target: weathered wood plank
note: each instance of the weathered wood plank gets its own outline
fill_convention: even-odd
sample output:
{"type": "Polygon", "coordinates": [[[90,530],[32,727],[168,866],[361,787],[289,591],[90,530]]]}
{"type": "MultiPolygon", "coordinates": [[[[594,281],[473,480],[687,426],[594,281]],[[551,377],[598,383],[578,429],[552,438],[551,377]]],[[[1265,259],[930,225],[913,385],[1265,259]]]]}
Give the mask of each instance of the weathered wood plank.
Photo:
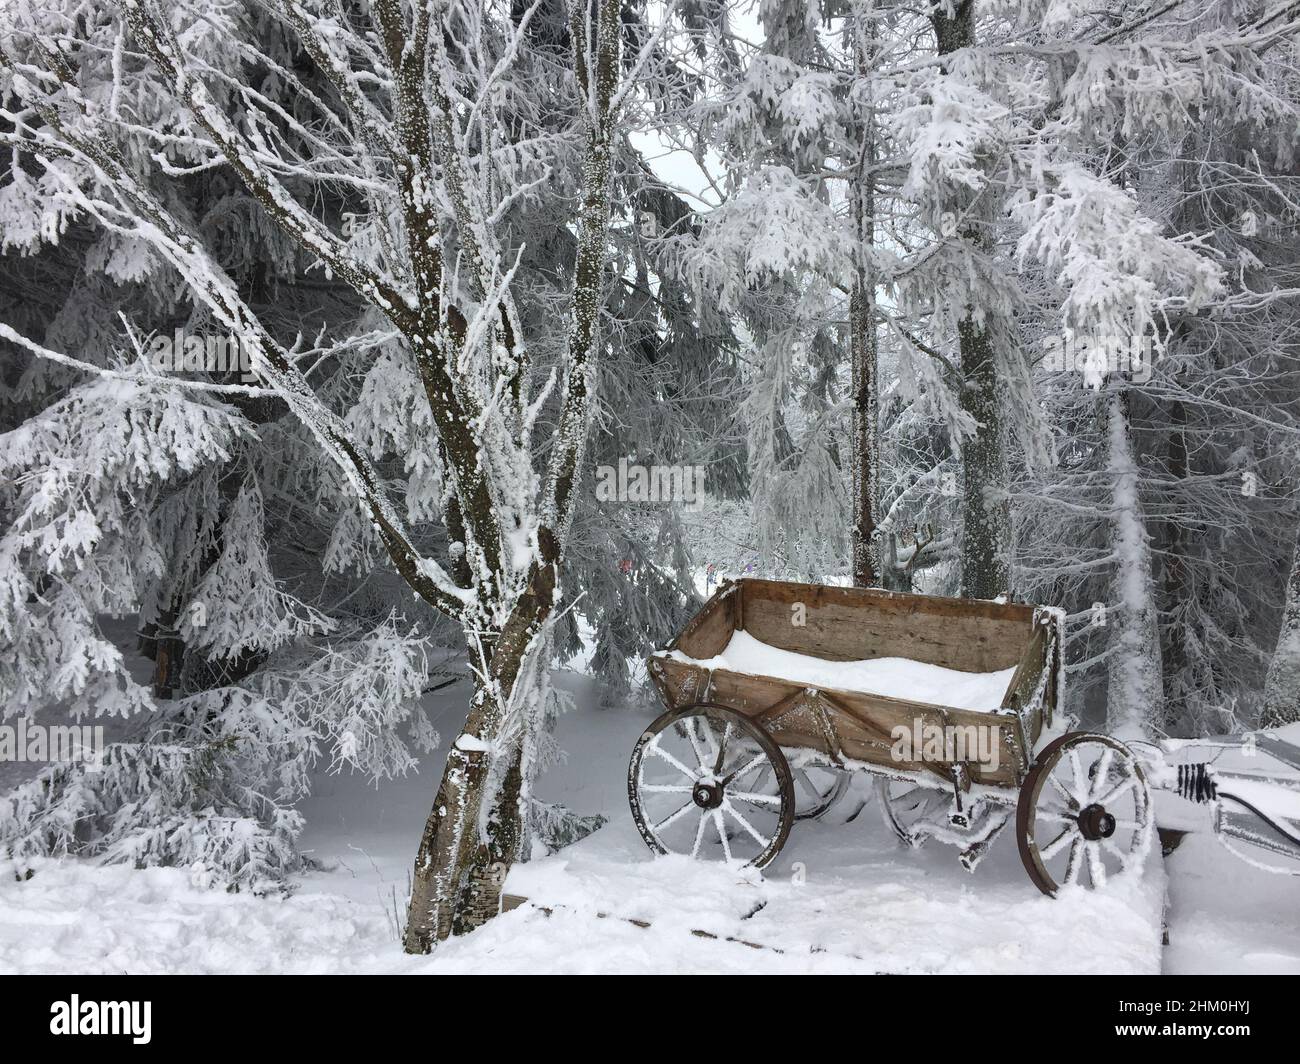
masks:
{"type": "MultiPolygon", "coordinates": [[[[1040,624],[1035,627],[1033,636],[1023,655],[1003,700],[1002,707],[1021,715],[1022,725],[1028,730],[1026,746],[1032,749],[1042,731],[1044,714],[1040,712],[1032,714],[1026,719],[1024,711],[1037,690],[1045,669],[1051,669],[1053,662],[1053,652],[1048,628],[1040,624]]],[[[1044,695],[1049,717],[1055,696],[1053,683],[1049,683],[1044,695]]]]}
{"type": "MultiPolygon", "coordinates": [[[[859,692],[827,690],[820,693],[831,714],[843,754],[848,758],[899,770],[937,770],[931,763],[894,761],[892,736],[897,726],[912,732],[918,726],[985,727],[999,725],[1001,741],[1000,763],[996,771],[986,771],[972,765],[974,782],[1010,786],[1018,782],[1016,765],[1021,759],[1016,715],[962,710],[859,692]]],[[[792,708],[789,713],[763,724],[780,746],[815,749],[827,755],[831,753],[811,710],[798,704],[797,696],[808,688],[780,678],[713,670],[707,699],[751,717],[759,717],[787,698],[792,708]]],[[[651,671],[661,670],[667,691],[681,693],[668,702],[674,709],[696,700],[708,682],[708,671],[692,664],[664,658],[654,658],[651,671]]]]}
{"type": "Polygon", "coordinates": [[[907,595],[873,589],[831,587],[758,580],[742,580],[743,629],[764,643],[830,660],[851,660],[881,657],[901,657],[970,672],[988,672],[1013,667],[1021,660],[1033,629],[1034,611],[1032,606],[907,595]]]}
{"type": "Polygon", "coordinates": [[[725,582],[706,602],[699,612],[690,620],[670,646],[694,658],[709,658],[721,653],[730,640],[736,628],[735,619],[740,599],[739,587],[731,582],[725,582]]]}
{"type": "MultiPolygon", "coordinates": [[[[707,699],[761,720],[778,745],[815,750],[832,760],[846,758],[902,772],[947,772],[944,763],[897,761],[893,755],[895,729],[1000,727],[1000,759],[996,770],[968,762],[975,782],[1003,786],[1018,785],[1042,726],[1041,715],[1022,722],[1022,713],[1055,653],[1048,629],[1031,605],[964,600],[863,589],[747,579],[722,585],[670,646],[697,660],[720,654],[738,628],[771,645],[829,660],[902,657],[971,673],[1016,668],[999,712],[978,712],[855,691],[817,691],[781,678],[705,669],[656,655],[649,672],[667,707],[674,708],[707,699]]],[[[1055,705],[1055,682],[1047,691],[1049,704],[1055,705]]]]}

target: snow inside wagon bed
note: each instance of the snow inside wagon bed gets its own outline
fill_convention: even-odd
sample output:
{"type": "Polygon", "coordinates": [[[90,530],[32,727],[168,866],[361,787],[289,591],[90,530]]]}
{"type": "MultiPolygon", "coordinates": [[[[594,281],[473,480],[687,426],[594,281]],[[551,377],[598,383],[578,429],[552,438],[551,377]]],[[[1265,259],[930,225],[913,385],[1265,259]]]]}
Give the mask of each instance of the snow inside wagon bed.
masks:
{"type": "MultiPolygon", "coordinates": [[[[1157,857],[1144,878],[1099,895],[1079,891],[1053,902],[1030,885],[1008,832],[974,875],[964,872],[946,847],[903,850],[884,828],[873,803],[845,824],[865,795],[860,782],[822,822],[796,825],[785,851],[763,874],[648,855],[626,811],[626,758],[649,715],[628,710],[600,711],[586,681],[573,681],[581,708],[561,718],[558,736],[569,760],[542,780],[541,796],[584,813],[605,812],[609,825],[576,846],[513,870],[506,889],[534,900],[424,959],[401,953],[393,910],[407,890],[411,859],[441,765],[431,762],[421,775],[375,789],[358,778],[325,777],[304,810],[310,823],[304,843],[324,868],[303,877],[294,896],[279,900],[208,891],[188,870],[105,868],[78,861],[44,862],[29,881],[17,881],[9,867],[0,867],[0,972],[893,972],[1156,972],[1161,968],[1160,913],[1166,884],[1157,857]]],[[[463,704],[454,689],[431,696],[430,709],[445,734],[463,704]]]]}
{"type": "Polygon", "coordinates": [[[674,650],[663,656],[697,667],[776,678],[800,684],[835,690],[860,692],[969,710],[990,711],[999,708],[1016,671],[1015,667],[984,673],[967,672],[900,657],[884,657],[858,660],[834,661],[783,649],[760,641],[744,630],[735,631],[725,648],[715,657],[698,659],[674,650]]]}

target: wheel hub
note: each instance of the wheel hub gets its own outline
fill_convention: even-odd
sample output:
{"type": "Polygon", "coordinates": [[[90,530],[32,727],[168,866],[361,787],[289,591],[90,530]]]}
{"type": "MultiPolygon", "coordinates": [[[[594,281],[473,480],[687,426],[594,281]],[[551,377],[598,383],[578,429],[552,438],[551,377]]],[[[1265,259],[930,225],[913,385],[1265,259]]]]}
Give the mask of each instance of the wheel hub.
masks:
{"type": "Polygon", "coordinates": [[[719,783],[697,782],[692,789],[692,800],[699,808],[707,810],[715,809],[722,805],[723,797],[723,788],[719,783]]]}
{"type": "Polygon", "coordinates": [[[1114,834],[1116,827],[1115,817],[1108,813],[1102,805],[1092,804],[1082,809],[1077,818],[1080,829],[1085,839],[1093,841],[1109,838],[1114,834]]]}

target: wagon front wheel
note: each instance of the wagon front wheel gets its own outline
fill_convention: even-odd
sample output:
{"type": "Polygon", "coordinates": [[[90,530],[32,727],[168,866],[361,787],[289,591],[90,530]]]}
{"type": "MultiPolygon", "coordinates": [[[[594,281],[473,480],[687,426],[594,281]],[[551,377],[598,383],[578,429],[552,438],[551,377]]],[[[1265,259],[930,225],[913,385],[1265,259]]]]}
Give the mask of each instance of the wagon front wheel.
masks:
{"type": "Polygon", "coordinates": [[[1108,736],[1088,733],[1070,733],[1045,746],[1025,777],[1017,804],[1017,838],[1022,861],[1032,881],[1043,893],[1054,897],[1062,886],[1078,885],[1097,890],[1115,877],[1142,867],[1151,835],[1151,800],[1145,777],[1136,756],[1122,743],[1108,736]]]}
{"type": "Polygon", "coordinates": [[[781,750],[764,731],[741,714],[721,706],[702,704],[664,713],[648,727],[633,750],[628,777],[629,800],[634,821],[649,848],[659,854],[685,854],[695,858],[762,867],[775,857],[787,838],[796,812],[791,770],[781,750]]]}

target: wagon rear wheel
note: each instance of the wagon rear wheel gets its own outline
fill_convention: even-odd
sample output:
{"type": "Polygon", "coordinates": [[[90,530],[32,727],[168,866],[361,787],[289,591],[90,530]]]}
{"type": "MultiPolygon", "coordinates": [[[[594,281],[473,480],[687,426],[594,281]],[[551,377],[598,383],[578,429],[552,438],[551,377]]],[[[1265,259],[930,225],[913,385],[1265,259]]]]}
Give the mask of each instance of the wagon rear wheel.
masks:
{"type": "Polygon", "coordinates": [[[795,821],[818,819],[837,803],[847,790],[850,782],[848,772],[818,763],[799,764],[797,757],[795,763],[790,765],[795,803],[794,817],[795,821]]]}
{"type": "Polygon", "coordinates": [[[1122,743],[1108,736],[1088,733],[1070,733],[1052,742],[1041,752],[1023,782],[1017,805],[1017,835],[1021,858],[1030,877],[1043,893],[1054,896],[1063,885],[1080,885],[1094,890],[1103,887],[1114,877],[1142,867],[1151,835],[1151,800],[1144,774],[1134,754],[1122,743]]]}
{"type": "Polygon", "coordinates": [[[663,714],[644,732],[633,751],[628,774],[629,799],[635,824],[650,849],[661,854],[685,854],[697,858],[761,867],[771,861],[783,846],[795,817],[795,798],[791,770],[778,745],[760,728],[735,711],[715,705],[699,704],[663,714]]]}
{"type": "Polygon", "coordinates": [[[910,781],[877,776],[874,783],[875,794],[884,822],[904,844],[914,847],[921,845],[927,837],[921,826],[934,818],[937,812],[945,808],[951,799],[949,792],[910,781]]]}
{"type": "Polygon", "coordinates": [[[792,772],[796,805],[795,819],[799,821],[819,818],[838,802],[848,788],[849,774],[841,770],[819,764],[810,764],[802,766],[792,766],[792,772]]]}

